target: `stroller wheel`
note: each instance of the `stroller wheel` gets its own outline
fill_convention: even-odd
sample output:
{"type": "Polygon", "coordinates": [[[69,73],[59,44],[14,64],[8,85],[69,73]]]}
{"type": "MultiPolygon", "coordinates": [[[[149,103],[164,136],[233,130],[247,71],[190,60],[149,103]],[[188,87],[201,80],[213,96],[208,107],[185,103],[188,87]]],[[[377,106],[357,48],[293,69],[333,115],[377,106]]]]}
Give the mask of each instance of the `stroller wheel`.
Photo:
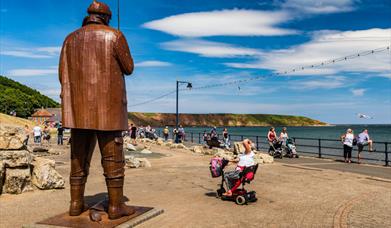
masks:
{"type": "Polygon", "coordinates": [[[238,195],[235,199],[236,204],[241,205],[243,205],[247,203],[247,201],[245,197],[241,195],[238,195]]]}

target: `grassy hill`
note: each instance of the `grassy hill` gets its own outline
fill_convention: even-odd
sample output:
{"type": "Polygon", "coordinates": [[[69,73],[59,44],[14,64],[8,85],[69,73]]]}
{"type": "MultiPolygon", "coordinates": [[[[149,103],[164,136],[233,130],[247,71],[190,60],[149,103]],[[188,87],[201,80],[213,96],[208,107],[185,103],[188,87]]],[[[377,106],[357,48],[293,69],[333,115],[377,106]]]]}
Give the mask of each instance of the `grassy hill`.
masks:
{"type": "MultiPolygon", "coordinates": [[[[261,114],[180,114],[180,124],[187,126],[324,126],[329,124],[320,121],[300,116],[283,115],[261,114]]],[[[143,125],[162,126],[166,125],[173,126],[175,125],[175,114],[165,113],[128,113],[129,120],[137,125],[143,125]]]]}
{"type": "Polygon", "coordinates": [[[28,117],[33,113],[35,109],[43,107],[59,107],[58,103],[50,98],[29,87],[5,77],[0,75],[0,113],[9,113],[15,110],[18,117],[28,117]]]}

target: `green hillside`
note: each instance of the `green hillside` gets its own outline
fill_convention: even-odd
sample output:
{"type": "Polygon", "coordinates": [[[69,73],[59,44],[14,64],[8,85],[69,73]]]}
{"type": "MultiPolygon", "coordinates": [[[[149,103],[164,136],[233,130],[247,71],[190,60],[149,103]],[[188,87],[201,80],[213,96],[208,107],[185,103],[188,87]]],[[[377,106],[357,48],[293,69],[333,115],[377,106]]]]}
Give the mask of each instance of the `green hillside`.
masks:
{"type": "Polygon", "coordinates": [[[0,113],[9,113],[12,111],[16,111],[16,115],[19,117],[26,117],[31,116],[35,109],[43,107],[59,107],[59,103],[31,88],[8,78],[0,75],[0,113]]]}
{"type": "MultiPolygon", "coordinates": [[[[180,124],[187,126],[324,126],[329,124],[320,121],[300,116],[283,115],[263,114],[180,114],[180,124]]],[[[130,121],[138,125],[143,125],[162,126],[166,125],[173,126],[175,125],[175,114],[165,113],[129,113],[128,116],[130,121]]]]}

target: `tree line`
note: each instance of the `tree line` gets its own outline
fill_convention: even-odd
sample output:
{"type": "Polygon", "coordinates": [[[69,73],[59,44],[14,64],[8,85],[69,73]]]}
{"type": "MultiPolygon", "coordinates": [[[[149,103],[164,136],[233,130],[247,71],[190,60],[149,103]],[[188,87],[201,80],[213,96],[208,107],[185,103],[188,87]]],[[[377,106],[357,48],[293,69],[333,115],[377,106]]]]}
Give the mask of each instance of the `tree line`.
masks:
{"type": "Polygon", "coordinates": [[[9,114],[15,112],[18,117],[26,118],[30,116],[34,113],[34,110],[43,107],[48,108],[52,108],[59,107],[59,103],[48,97],[42,94],[36,90],[8,78],[4,76],[0,75],[0,112],[2,113],[9,114]]]}

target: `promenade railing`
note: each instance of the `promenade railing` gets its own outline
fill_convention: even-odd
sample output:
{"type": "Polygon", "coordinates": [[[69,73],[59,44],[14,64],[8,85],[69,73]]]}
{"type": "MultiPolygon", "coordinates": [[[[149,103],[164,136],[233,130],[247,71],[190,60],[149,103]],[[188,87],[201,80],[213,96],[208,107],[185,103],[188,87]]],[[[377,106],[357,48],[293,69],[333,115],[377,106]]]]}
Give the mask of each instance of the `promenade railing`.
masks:
{"type": "MultiPolygon", "coordinates": [[[[301,137],[291,137],[295,143],[297,152],[300,154],[321,158],[330,158],[334,159],[343,158],[343,145],[341,140],[335,139],[315,138],[301,137]]],[[[372,152],[369,151],[367,145],[361,153],[361,160],[376,164],[382,164],[386,166],[390,166],[390,159],[389,154],[391,153],[390,148],[391,142],[386,142],[374,141],[373,145],[376,150],[372,152]]],[[[246,138],[252,140],[258,150],[268,151],[269,145],[266,136],[246,135],[230,134],[229,137],[231,143],[235,141],[241,141],[246,138]]],[[[187,132],[186,135],[185,141],[200,144],[204,143],[203,140],[203,134],[200,132],[187,132]]],[[[357,159],[357,146],[353,146],[352,159],[357,159]]],[[[218,135],[219,140],[222,140],[222,134],[218,135]]]]}

